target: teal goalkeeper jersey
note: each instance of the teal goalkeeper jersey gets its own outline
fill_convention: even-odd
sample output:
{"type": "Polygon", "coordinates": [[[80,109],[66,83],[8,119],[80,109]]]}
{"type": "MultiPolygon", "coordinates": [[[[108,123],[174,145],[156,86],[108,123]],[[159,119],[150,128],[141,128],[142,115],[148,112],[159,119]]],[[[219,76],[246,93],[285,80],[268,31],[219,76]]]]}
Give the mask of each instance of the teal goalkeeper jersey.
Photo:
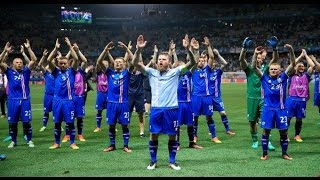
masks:
{"type": "MultiPolygon", "coordinates": [[[[246,73],[247,79],[247,97],[250,98],[261,98],[261,82],[259,78],[254,71],[251,65],[249,63],[244,71],[246,73]]],[[[268,66],[264,65],[262,65],[261,69],[264,73],[268,68],[268,66]]]]}

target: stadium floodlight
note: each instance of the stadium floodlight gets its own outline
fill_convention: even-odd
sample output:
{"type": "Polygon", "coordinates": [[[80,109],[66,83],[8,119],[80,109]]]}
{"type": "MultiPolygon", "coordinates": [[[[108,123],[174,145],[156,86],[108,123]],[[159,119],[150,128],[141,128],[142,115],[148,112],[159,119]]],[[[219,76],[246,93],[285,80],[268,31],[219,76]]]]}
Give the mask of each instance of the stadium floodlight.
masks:
{"type": "Polygon", "coordinates": [[[61,9],[65,9],[65,7],[63,6],[61,6],[61,9]]]}

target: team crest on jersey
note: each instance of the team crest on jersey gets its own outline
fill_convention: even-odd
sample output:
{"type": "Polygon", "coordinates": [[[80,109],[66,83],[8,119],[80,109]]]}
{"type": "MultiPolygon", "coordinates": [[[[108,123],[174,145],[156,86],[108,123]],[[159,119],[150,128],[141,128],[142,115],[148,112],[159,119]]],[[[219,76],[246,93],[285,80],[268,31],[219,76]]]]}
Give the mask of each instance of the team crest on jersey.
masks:
{"type": "Polygon", "coordinates": [[[123,79],[124,76],[121,74],[113,74],[112,77],[114,80],[113,79],[113,84],[118,85],[120,85],[121,82],[124,82],[119,80],[123,79]]]}
{"type": "Polygon", "coordinates": [[[64,81],[67,80],[68,76],[67,78],[68,74],[66,73],[59,72],[59,75],[61,75],[61,79],[64,81]]]}
{"type": "Polygon", "coordinates": [[[18,75],[14,75],[14,80],[21,80],[21,75],[20,74],[18,75]]]}
{"type": "Polygon", "coordinates": [[[117,79],[122,79],[123,77],[123,75],[121,74],[114,74],[113,73],[112,78],[117,79]]]}
{"type": "Polygon", "coordinates": [[[63,82],[64,81],[68,78],[64,75],[60,77],[62,78],[63,82]]]}
{"type": "Polygon", "coordinates": [[[281,83],[282,82],[281,78],[278,78],[277,81],[279,83],[281,83]]]}
{"type": "Polygon", "coordinates": [[[217,73],[213,73],[210,77],[211,82],[212,81],[215,81],[217,78],[217,73]]]}
{"type": "Polygon", "coordinates": [[[201,73],[199,74],[200,78],[205,78],[206,77],[206,73],[201,73]]]}

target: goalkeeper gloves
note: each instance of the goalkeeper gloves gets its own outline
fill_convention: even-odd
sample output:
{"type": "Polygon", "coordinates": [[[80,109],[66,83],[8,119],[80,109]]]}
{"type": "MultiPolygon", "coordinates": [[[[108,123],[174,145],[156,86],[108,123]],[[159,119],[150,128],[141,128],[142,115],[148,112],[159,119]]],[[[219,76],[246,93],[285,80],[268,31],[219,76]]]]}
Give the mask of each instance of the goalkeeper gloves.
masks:
{"type": "Polygon", "coordinates": [[[275,49],[276,51],[276,49],[278,42],[278,38],[276,36],[272,36],[271,39],[267,40],[267,45],[272,47],[274,51],[275,49]]]}
{"type": "Polygon", "coordinates": [[[246,37],[243,42],[242,47],[245,49],[249,48],[251,46],[253,42],[251,38],[250,37],[246,37]]]}

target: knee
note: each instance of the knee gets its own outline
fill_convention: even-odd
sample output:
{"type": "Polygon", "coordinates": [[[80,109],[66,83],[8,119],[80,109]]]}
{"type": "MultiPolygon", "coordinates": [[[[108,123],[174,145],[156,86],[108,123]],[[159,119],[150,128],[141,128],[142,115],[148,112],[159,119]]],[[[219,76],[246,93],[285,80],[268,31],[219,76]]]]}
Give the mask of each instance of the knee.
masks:
{"type": "Polygon", "coordinates": [[[221,111],[220,114],[222,116],[226,116],[227,115],[225,111],[221,111]]]}

